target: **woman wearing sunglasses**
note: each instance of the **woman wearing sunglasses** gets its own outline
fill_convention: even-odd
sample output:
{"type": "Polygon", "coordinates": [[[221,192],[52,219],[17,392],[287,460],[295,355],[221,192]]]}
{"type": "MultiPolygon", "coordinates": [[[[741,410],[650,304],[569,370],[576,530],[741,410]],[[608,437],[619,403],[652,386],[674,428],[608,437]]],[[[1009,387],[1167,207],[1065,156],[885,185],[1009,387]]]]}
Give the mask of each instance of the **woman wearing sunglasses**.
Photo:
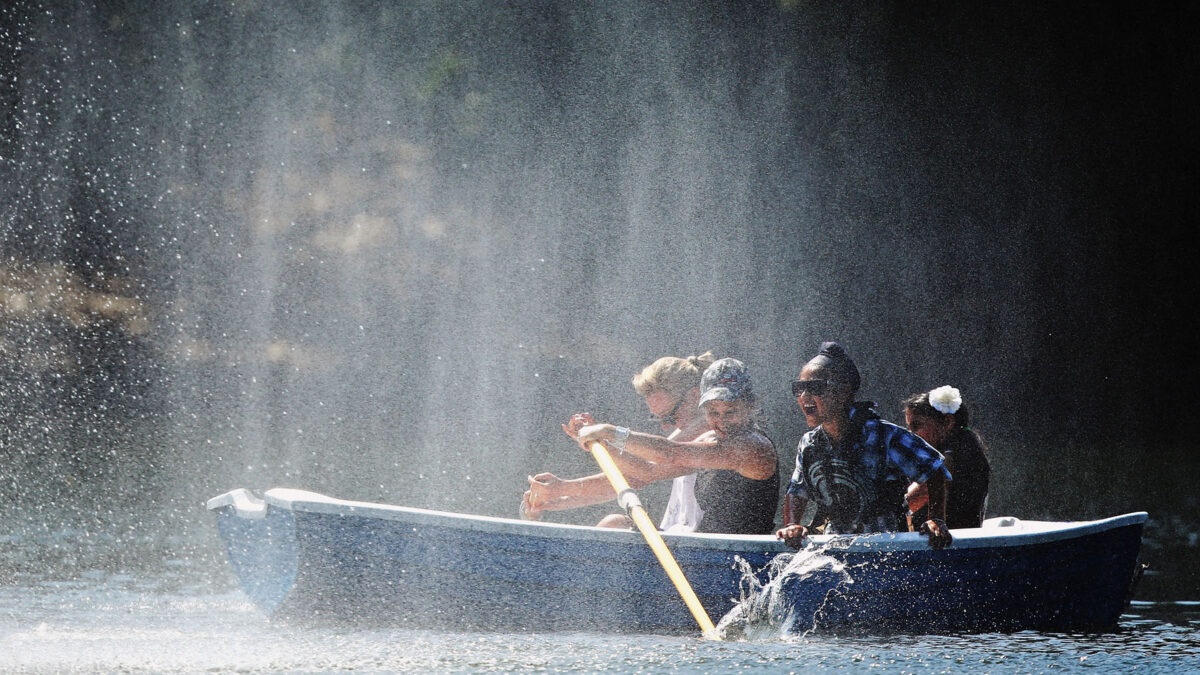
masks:
{"type": "Polygon", "coordinates": [[[743,534],[767,534],[774,530],[780,480],[777,454],[771,441],[759,429],[755,420],[756,400],[746,366],[738,360],[727,358],[713,363],[703,373],[699,406],[712,429],[692,441],[683,442],[649,434],[639,433],[609,424],[592,424],[573,429],[565,426],[583,448],[593,441],[603,442],[616,455],[634,455],[657,464],[661,463],[696,472],[695,497],[701,513],[696,532],[743,534]]]}
{"type": "Polygon", "coordinates": [[[950,477],[942,455],[911,431],[880,419],[869,401],[855,402],[861,379],[853,360],[837,342],[822,343],[819,353],[805,364],[791,389],[810,429],[801,439],[797,452],[796,467],[784,499],[783,514],[784,526],[776,534],[797,549],[811,529],[823,525],[825,534],[899,531],[908,529],[904,496],[909,483],[927,484],[930,518],[918,528],[929,535],[931,547],[942,548],[953,541],[945,521],[945,488],[950,477]]]}
{"type": "MultiPolygon", "coordinates": [[[[699,407],[701,374],[715,361],[712,352],[685,357],[661,357],[634,376],[632,383],[636,392],[642,397],[651,415],[651,423],[661,427],[668,439],[690,442],[709,430],[708,422],[699,407]]],[[[651,462],[630,454],[616,453],[614,459],[632,487],[636,489],[660,480],[673,480],[669,501],[660,526],[663,530],[694,531],[700,520],[700,511],[694,493],[696,474],[692,468],[676,466],[668,462],[651,462]]],[[[520,509],[523,518],[539,521],[545,511],[584,507],[616,499],[611,484],[602,473],[565,481],[550,473],[540,473],[529,477],[529,489],[524,493],[520,509]]],[[[580,428],[595,423],[590,414],[581,413],[571,417],[564,430],[573,437],[580,428]]],[[[609,514],[597,526],[623,528],[629,527],[629,519],[623,514],[609,514]]]]}

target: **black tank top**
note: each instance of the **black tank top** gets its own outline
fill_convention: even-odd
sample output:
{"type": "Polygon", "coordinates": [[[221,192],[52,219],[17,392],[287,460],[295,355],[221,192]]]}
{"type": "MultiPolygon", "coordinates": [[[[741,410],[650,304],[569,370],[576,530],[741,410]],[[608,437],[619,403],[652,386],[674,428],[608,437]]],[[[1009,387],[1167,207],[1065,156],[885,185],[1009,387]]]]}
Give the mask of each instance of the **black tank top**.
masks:
{"type": "Polygon", "coordinates": [[[947,466],[953,477],[949,487],[949,495],[946,510],[946,522],[951,529],[979,527],[983,519],[990,479],[990,466],[982,442],[977,433],[970,428],[956,428],[943,451],[947,466]]]}
{"type": "MultiPolygon", "coordinates": [[[[946,524],[951,529],[980,527],[984,515],[990,480],[990,466],[983,443],[978,434],[969,428],[956,427],[938,449],[944,455],[946,465],[952,476],[946,507],[946,524]]],[[[913,523],[922,523],[929,518],[927,505],[914,513],[912,519],[913,523]]]]}
{"type": "Polygon", "coordinates": [[[774,474],[766,480],[757,480],[746,478],[735,471],[721,470],[698,470],[695,488],[696,499],[704,514],[698,527],[697,532],[740,534],[768,534],[774,531],[780,483],[778,462],[774,474]]]}

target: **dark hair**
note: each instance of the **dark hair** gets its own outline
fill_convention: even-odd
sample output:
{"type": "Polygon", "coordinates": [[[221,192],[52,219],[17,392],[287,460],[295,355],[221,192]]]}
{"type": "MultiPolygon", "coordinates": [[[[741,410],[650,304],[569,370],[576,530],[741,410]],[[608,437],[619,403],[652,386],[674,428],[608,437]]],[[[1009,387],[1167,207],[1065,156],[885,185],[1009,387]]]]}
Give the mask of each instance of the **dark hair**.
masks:
{"type": "Polygon", "coordinates": [[[836,342],[829,341],[821,344],[818,354],[805,364],[824,369],[835,381],[849,385],[854,392],[858,392],[861,382],[860,374],[854,362],[841,345],[836,342]]]}
{"type": "Polygon", "coordinates": [[[934,408],[929,400],[929,391],[911,395],[902,401],[903,409],[916,415],[933,419],[943,419],[947,417],[954,417],[956,427],[967,427],[969,423],[969,412],[964,402],[955,413],[943,413],[934,408]]]}

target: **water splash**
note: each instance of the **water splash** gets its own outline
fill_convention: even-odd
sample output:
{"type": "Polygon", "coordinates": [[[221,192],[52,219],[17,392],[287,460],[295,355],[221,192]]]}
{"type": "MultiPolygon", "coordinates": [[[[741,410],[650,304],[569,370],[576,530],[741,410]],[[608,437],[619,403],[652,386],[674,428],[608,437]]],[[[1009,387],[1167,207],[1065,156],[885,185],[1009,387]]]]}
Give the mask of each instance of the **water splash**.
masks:
{"type": "Polygon", "coordinates": [[[812,630],[822,609],[831,594],[853,582],[841,561],[824,554],[824,548],[808,548],[792,554],[785,553],[775,557],[766,568],[766,583],[761,582],[745,559],[737,558],[737,564],[743,574],[739,584],[739,602],[717,623],[716,632],[724,639],[767,639],[812,630]]]}

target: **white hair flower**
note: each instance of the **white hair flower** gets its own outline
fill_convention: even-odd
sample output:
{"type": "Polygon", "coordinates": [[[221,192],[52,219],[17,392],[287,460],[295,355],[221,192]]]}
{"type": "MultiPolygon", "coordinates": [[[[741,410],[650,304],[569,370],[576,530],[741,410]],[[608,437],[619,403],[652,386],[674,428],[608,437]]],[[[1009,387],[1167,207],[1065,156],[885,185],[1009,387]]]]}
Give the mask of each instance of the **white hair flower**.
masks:
{"type": "Polygon", "coordinates": [[[961,393],[958,389],[948,385],[944,385],[929,392],[929,401],[933,408],[944,414],[953,414],[957,412],[962,403],[961,393]]]}

